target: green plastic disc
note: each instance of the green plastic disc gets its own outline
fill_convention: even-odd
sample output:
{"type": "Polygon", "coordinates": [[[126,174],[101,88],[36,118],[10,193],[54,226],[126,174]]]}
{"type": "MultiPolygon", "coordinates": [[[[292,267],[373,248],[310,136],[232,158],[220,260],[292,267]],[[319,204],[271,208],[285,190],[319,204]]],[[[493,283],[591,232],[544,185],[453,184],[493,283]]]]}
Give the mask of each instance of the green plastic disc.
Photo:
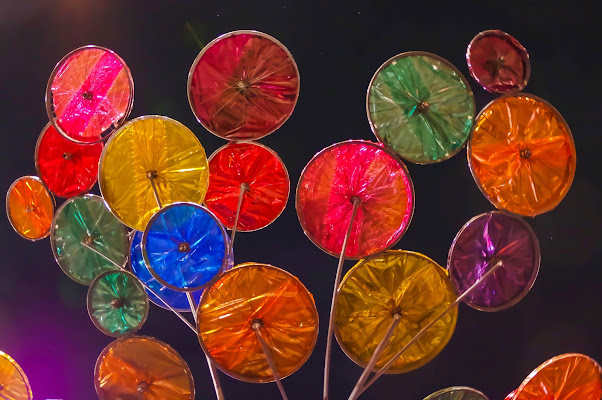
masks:
{"type": "Polygon", "coordinates": [[[488,398],[481,392],[469,387],[451,387],[436,392],[428,396],[423,400],[488,400],[488,398]]]}

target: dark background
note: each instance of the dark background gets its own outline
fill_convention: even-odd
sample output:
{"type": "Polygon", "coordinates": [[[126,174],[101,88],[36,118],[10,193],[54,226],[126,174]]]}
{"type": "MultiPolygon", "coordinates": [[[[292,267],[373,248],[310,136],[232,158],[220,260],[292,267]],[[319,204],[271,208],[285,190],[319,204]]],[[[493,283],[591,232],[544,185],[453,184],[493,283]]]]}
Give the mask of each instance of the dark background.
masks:
{"type": "MultiPolygon", "coordinates": [[[[216,1],[0,0],[0,66],[1,186],[5,191],[17,177],[35,173],[33,158],[37,136],[47,122],[43,99],[47,80],[55,64],[70,50],[91,43],[114,49],[128,63],[135,81],[135,101],[131,118],[148,114],[166,115],[184,123],[197,134],[209,154],[225,143],[198,125],[186,100],[187,73],[202,45],[230,30],[250,28],[266,32],[285,44],[297,60],[302,79],[300,99],[292,117],[279,131],[260,141],[276,150],[287,164],[294,188],[303,167],[318,150],[345,139],[373,139],[365,114],[365,92],[370,79],[381,63],[397,53],[412,50],[431,51],[451,61],[467,76],[473,88],[479,110],[495,96],[484,92],[469,76],[465,60],[466,46],[473,36],[484,29],[502,29],[515,36],[530,52],[533,73],[526,90],[549,101],[564,115],[574,134],[578,157],[577,173],[571,191],[556,210],[529,220],[539,237],[543,256],[540,274],[530,294],[514,308],[496,313],[477,312],[462,304],[455,334],[443,352],[425,367],[404,375],[384,376],[362,398],[420,399],[437,390],[453,385],[470,385],[498,400],[517,387],[530,371],[549,358],[565,352],[582,352],[602,361],[602,273],[600,269],[602,229],[600,181],[600,64],[593,54],[600,49],[599,9],[580,7],[577,2],[447,2],[447,6],[425,1],[343,1],[216,1]]],[[[36,399],[94,400],[93,371],[97,355],[112,340],[96,330],[85,311],[86,287],[69,280],[54,262],[48,239],[32,243],[18,237],[4,217],[0,239],[0,348],[15,357],[28,375],[36,399]]],[[[281,266],[299,277],[314,295],[321,318],[321,335],[309,362],[283,382],[291,399],[316,399],[321,397],[324,347],[336,259],[320,251],[304,235],[297,220],[292,193],[286,210],[274,224],[261,231],[237,237],[236,262],[255,261],[281,266]]],[[[409,230],[396,247],[422,252],[444,265],[450,245],[459,228],[472,217],[493,209],[470,177],[464,150],[450,160],[431,166],[408,165],[416,190],[416,210],[409,230]]],[[[195,378],[198,399],[214,399],[205,359],[195,336],[170,313],[153,306],[148,320],[141,333],[157,337],[175,347],[189,363],[195,378]]],[[[346,399],[361,371],[334,344],[331,399],[346,399]]],[[[227,399],[278,399],[277,386],[243,383],[221,375],[227,399]]]]}

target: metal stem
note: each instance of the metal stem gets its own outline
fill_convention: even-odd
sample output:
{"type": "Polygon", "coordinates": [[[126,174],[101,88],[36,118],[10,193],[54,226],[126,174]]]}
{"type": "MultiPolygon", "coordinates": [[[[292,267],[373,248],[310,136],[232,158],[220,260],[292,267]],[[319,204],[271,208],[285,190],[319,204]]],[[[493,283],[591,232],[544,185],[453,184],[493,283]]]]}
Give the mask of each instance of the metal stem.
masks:
{"type": "Polygon", "coordinates": [[[344,239],[336,273],[332,298],[327,339],[324,370],[323,400],[328,400],[329,377],[331,352],[334,321],[334,308],[336,303],[337,291],[339,283],[341,279],[342,269],[344,263],[348,242],[351,235],[353,225],[357,212],[360,201],[359,197],[353,197],[353,207],[351,217],[349,221],[349,225],[344,239]]]}
{"type": "Polygon", "coordinates": [[[237,231],[239,218],[243,199],[244,197],[245,192],[249,189],[249,185],[246,183],[241,183],[240,186],[240,190],[235,218],[234,224],[231,232],[230,243],[230,248],[232,251],[235,235],[237,231]]]}
{"type": "Polygon", "coordinates": [[[151,173],[147,173],[147,176],[150,181],[152,189],[153,189],[155,199],[159,208],[163,208],[160,199],[154,180],[156,176],[155,174],[151,173]]]}
{"type": "Polygon", "coordinates": [[[252,325],[252,329],[254,330],[261,345],[264,353],[266,357],[271,370],[283,400],[289,400],[283,387],[275,365],[275,361],[271,350],[265,341],[262,335],[261,330],[261,323],[255,321],[252,325]]]}

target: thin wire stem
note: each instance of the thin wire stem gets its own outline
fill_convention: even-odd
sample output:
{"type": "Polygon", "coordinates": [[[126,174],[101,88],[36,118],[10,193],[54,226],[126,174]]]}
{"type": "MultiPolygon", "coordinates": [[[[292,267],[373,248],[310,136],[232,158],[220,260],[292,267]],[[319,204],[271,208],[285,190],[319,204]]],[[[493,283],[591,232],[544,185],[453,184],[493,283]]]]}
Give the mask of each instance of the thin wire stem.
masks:
{"type": "Polygon", "coordinates": [[[254,330],[261,345],[264,353],[266,357],[271,370],[283,400],[288,400],[286,393],[282,384],[275,365],[275,361],[271,350],[265,341],[262,335],[261,330],[261,323],[255,321],[252,325],[252,329],[254,330]]]}
{"type": "Polygon", "coordinates": [[[147,173],[147,177],[150,181],[153,191],[155,199],[159,208],[163,208],[160,199],[154,180],[156,176],[156,173],[151,171],[147,173]]]}
{"type": "Polygon", "coordinates": [[[246,183],[241,183],[240,186],[240,190],[235,218],[234,224],[231,232],[230,243],[230,248],[232,251],[235,235],[236,233],[238,228],[238,224],[242,203],[245,192],[249,189],[249,185],[246,183]]]}

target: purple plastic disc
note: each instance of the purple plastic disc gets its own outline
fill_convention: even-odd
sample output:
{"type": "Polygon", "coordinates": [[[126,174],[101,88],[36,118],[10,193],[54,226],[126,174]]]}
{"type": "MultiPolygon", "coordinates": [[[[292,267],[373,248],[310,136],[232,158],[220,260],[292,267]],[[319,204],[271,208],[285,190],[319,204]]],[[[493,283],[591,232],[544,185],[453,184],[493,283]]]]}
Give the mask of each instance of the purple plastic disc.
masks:
{"type": "Polygon", "coordinates": [[[500,211],[492,211],[475,217],[465,224],[456,237],[450,249],[448,260],[448,269],[450,277],[458,294],[463,293],[485,274],[500,260],[503,264],[464,299],[465,303],[474,308],[483,311],[497,311],[508,308],[520,301],[530,290],[536,278],[540,263],[540,253],[538,240],[532,229],[522,218],[500,211]]]}

